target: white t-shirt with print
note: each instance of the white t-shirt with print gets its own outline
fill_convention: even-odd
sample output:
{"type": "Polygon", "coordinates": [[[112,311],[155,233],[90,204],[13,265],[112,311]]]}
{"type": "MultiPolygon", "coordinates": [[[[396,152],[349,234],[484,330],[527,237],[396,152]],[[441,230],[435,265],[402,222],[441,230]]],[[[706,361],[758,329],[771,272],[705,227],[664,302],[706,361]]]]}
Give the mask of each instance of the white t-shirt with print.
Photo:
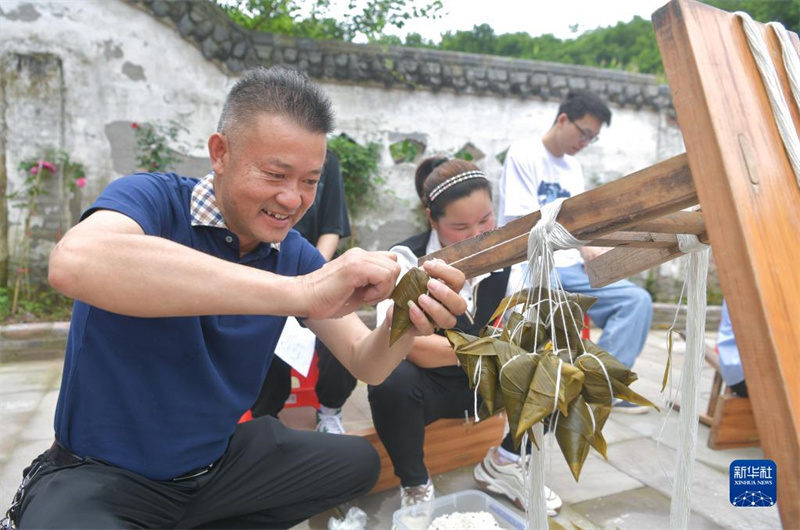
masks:
{"type": "MultiPolygon", "coordinates": [[[[505,160],[500,184],[498,226],[502,226],[513,220],[538,210],[544,205],[558,198],[575,196],[585,190],[582,168],[576,158],[566,154],[562,157],[557,157],[548,152],[540,137],[515,141],[509,148],[505,160]]],[[[567,267],[584,262],[577,248],[555,252],[555,267],[567,267]]]]}

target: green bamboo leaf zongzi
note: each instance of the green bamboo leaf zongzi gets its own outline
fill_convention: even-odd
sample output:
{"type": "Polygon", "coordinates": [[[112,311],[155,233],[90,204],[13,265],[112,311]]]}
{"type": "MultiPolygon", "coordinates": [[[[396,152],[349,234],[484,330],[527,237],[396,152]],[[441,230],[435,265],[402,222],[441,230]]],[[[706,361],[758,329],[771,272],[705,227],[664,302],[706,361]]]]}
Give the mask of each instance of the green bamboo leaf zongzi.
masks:
{"type": "Polygon", "coordinates": [[[530,384],[530,388],[524,404],[515,436],[521,437],[526,430],[552,413],[556,409],[566,416],[569,412],[569,404],[580,394],[583,384],[584,374],[574,366],[561,360],[550,352],[542,355],[530,384]]]}
{"type": "Polygon", "coordinates": [[[504,398],[509,428],[514,438],[515,447],[519,447],[520,440],[522,435],[517,436],[519,421],[521,417],[523,407],[527,397],[532,379],[541,356],[534,354],[526,353],[515,357],[502,370],[500,376],[500,388],[504,398]]]}
{"type": "Polygon", "coordinates": [[[569,415],[558,417],[555,430],[556,439],[577,483],[584,463],[588,455],[589,449],[595,437],[594,423],[590,414],[588,405],[580,395],[569,404],[569,415]]]}
{"type": "Polygon", "coordinates": [[[414,267],[407,272],[401,279],[393,291],[391,297],[394,302],[394,308],[390,336],[390,346],[394,344],[413,325],[410,319],[408,302],[412,301],[416,302],[420,295],[428,293],[427,284],[430,279],[429,275],[422,269],[418,267],[414,267]]]}

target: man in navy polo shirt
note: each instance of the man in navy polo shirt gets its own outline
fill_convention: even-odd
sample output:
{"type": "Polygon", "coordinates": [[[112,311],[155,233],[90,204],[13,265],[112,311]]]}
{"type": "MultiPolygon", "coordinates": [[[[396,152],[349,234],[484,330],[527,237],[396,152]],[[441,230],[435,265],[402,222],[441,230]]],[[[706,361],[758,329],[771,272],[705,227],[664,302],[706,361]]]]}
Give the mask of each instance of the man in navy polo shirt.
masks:
{"type": "Polygon", "coordinates": [[[239,416],[255,401],[287,315],[300,317],[354,376],[378,385],[410,351],[414,335],[432,334],[434,326],[451,327],[466,305],[457,294],[465,280],[462,273],[440,262],[428,263],[430,295],[422,295],[410,312],[414,329],[390,349],[388,324],[370,332],[352,311],[389,297],[400,270],[393,254],[351,250],[327,265],[317,250],[291,229],[313,202],[325,155],[325,136],[334,126],[329,100],[301,74],[281,67],[247,71],[228,94],[218,128],[208,143],[213,172],[200,181],[173,174],[137,174],[114,181],[56,246],[50,260],[49,280],[56,289],[76,299],[55,421],[56,442],[28,468],[12,513],[21,528],[192,528],[288,528],[311,516],[370,491],[381,468],[375,450],[361,438],[291,430],[269,416],[236,426],[239,416]]]}

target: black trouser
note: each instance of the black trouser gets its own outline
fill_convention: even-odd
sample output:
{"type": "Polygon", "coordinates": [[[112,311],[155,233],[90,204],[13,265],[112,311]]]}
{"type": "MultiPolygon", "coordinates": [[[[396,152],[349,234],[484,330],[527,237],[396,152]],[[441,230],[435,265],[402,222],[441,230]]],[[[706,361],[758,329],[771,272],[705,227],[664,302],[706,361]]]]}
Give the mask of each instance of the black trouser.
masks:
{"type": "Polygon", "coordinates": [[[225,453],[209,472],[196,478],[179,481],[154,481],[134,473],[86,457],[76,464],[61,466],[45,453],[43,467],[26,488],[23,496],[20,528],[56,528],[60,529],[123,528],[289,528],[316,514],[365,494],[374,486],[380,471],[379,458],[369,442],[362,438],[288,429],[271,416],[238,425],[225,453]]]}
{"type": "MultiPolygon", "coordinates": [[[[317,340],[315,345],[318,362],[319,374],[315,389],[320,404],[332,408],[341,408],[356,386],[357,381],[321,341],[317,340]]],[[[282,409],[291,392],[291,367],[276,355],[273,359],[268,372],[257,399],[251,408],[253,417],[259,417],[267,415],[276,416],[282,409]]]]}
{"type": "Polygon", "coordinates": [[[748,398],[748,390],[746,384],[744,380],[740,382],[730,386],[731,390],[738,396],[748,398]]]}
{"type": "MultiPolygon", "coordinates": [[[[461,418],[474,416],[474,396],[468,385],[468,380],[463,368],[455,366],[429,369],[421,368],[408,361],[402,361],[394,371],[380,386],[368,386],[368,393],[375,429],[385,447],[394,467],[395,473],[405,488],[426,483],[429,475],[424,463],[424,445],[425,426],[441,418],[461,418]]],[[[511,436],[503,442],[511,444],[511,436]]]]}

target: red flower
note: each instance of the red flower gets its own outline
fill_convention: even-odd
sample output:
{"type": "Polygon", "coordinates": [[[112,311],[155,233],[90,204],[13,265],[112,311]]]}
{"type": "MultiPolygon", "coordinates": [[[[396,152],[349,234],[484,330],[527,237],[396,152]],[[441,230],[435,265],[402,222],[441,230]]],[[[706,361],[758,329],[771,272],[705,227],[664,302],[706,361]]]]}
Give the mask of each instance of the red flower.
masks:
{"type": "Polygon", "coordinates": [[[131,124],[131,128],[133,129],[137,129],[139,128],[139,124],[136,122],[132,122],[131,124]]]}

